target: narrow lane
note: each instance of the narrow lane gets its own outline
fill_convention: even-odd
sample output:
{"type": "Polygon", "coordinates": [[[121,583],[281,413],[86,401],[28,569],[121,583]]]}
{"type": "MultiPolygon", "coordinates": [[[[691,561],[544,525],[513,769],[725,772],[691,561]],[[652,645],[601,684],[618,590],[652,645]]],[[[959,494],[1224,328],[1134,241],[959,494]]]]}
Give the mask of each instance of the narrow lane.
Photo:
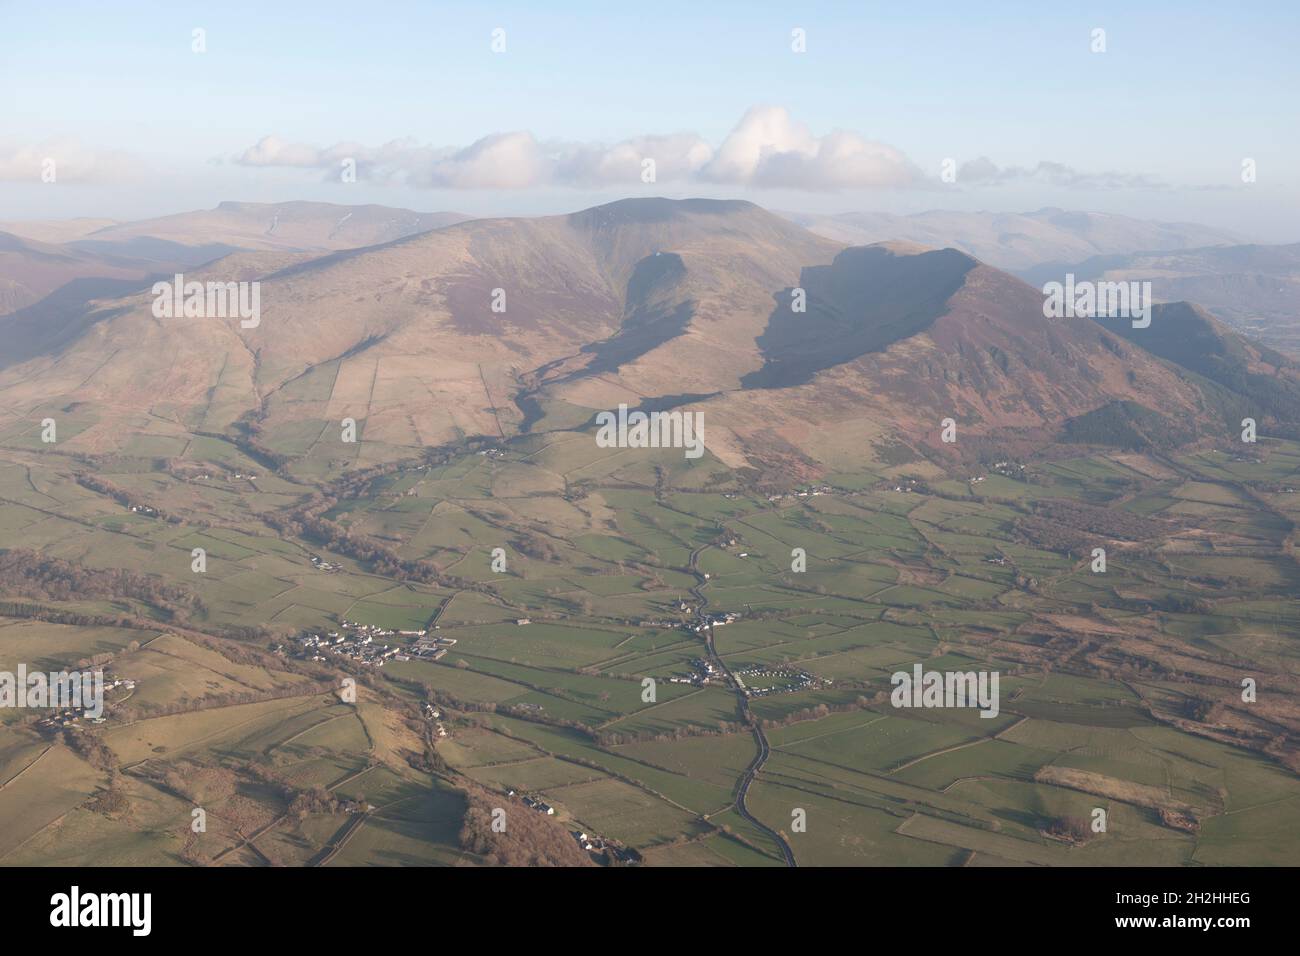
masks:
{"type": "MultiPolygon", "coordinates": [[[[708,658],[715,668],[723,673],[737,695],[741,717],[751,728],[759,750],[739,779],[736,790],[736,809],[743,818],[770,836],[780,849],[789,868],[797,866],[794,854],[784,836],[755,817],[748,809],[746,801],[750,786],[770,756],[770,746],[760,721],[752,714],[747,696],[738,680],[717,652],[714,643],[712,625],[704,630],[708,658]]],[[[698,603],[697,622],[708,622],[707,610],[709,601],[702,591],[707,581],[698,566],[699,555],[709,546],[705,544],[691,553],[690,568],[698,583],[689,590],[698,603]]]]}

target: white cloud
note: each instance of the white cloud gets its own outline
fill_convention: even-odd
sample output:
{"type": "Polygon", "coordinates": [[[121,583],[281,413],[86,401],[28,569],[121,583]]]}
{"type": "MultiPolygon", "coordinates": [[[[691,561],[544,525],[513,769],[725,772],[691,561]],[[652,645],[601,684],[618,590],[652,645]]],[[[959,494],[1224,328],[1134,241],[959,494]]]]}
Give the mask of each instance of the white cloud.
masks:
{"type": "Polygon", "coordinates": [[[901,151],[887,145],[869,141],[851,132],[836,130],[822,137],[815,137],[805,125],[794,120],[785,109],[778,107],[756,107],[747,112],[735,129],[726,138],[712,161],[703,171],[704,178],[713,182],[808,190],[827,190],[905,186],[920,180],[920,173],[901,151]]]}
{"type": "Polygon", "coordinates": [[[538,184],[548,179],[549,161],[530,132],[510,132],[485,136],[469,146],[446,155],[432,153],[422,162],[407,170],[412,185],[456,189],[496,188],[505,189],[524,188],[538,184]]]}
{"type": "Polygon", "coordinates": [[[639,184],[645,159],[654,159],[656,182],[707,182],[773,188],[820,190],[905,185],[921,178],[900,150],[839,130],[818,138],[780,107],[752,108],[716,150],[695,133],[640,136],[611,145],[569,142],[539,142],[530,131],[494,133],[460,149],[436,148],[399,140],[374,149],[346,142],[323,148],[266,137],[233,159],[245,166],[318,168],[333,176],[345,158],[355,159],[359,176],[382,181],[400,177],[415,186],[455,189],[517,189],[545,185],[590,187],[639,184]]]}
{"type": "Polygon", "coordinates": [[[597,145],[573,145],[557,148],[561,155],[556,164],[555,173],[556,181],[577,186],[600,186],[639,182],[643,159],[655,160],[656,179],[664,181],[688,181],[695,178],[699,171],[713,157],[713,150],[704,140],[694,134],[644,135],[609,147],[597,145]]]}
{"type": "MultiPolygon", "coordinates": [[[[237,164],[256,167],[288,167],[320,169],[328,179],[336,177],[345,158],[355,161],[359,178],[377,182],[403,181],[413,186],[454,190],[519,189],[541,186],[596,188],[640,185],[644,159],[654,159],[657,183],[711,184],[806,191],[827,191],[902,188],[943,188],[937,177],[924,175],[901,150],[843,129],[818,136],[779,106],[760,106],[749,109],[716,149],[696,134],[643,135],[613,144],[539,140],[530,131],[495,132],[461,148],[423,146],[411,140],[395,140],[377,147],[345,142],[322,148],[268,136],[233,159],[237,164]]],[[[1089,174],[1058,162],[1042,161],[1033,167],[1000,167],[985,156],[961,164],[956,183],[972,187],[991,187],[1017,183],[1072,189],[1165,188],[1151,176],[1108,171],[1089,174]]]]}

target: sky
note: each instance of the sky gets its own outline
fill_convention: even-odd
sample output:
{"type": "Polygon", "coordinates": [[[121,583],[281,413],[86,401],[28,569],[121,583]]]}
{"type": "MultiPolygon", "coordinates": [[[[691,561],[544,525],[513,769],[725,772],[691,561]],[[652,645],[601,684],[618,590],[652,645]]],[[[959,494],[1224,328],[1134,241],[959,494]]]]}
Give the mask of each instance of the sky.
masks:
{"type": "Polygon", "coordinates": [[[86,216],[133,219],[238,201],[322,200],[496,216],[564,212],[630,195],[741,197],[777,210],[822,213],[943,209],[1024,211],[1050,206],[1219,225],[1260,241],[1300,241],[1299,5],[1291,1],[1231,5],[1190,2],[789,3],[779,2],[530,3],[346,2],[24,2],[0,0],[0,220],[86,216]]]}

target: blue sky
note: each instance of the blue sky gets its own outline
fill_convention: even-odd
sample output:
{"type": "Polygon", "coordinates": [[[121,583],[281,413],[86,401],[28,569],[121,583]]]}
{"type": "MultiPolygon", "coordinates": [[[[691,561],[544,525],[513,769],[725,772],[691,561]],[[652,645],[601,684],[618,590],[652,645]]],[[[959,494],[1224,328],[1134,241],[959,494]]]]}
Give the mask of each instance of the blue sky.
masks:
{"type": "Polygon", "coordinates": [[[931,208],[1022,210],[1049,205],[1210,222],[1266,239],[1300,240],[1300,186],[1297,181],[1300,4],[1277,2],[1235,7],[1205,3],[770,3],[532,4],[183,2],[35,4],[0,0],[0,218],[100,215],[128,218],[212,205],[221,200],[321,199],[498,214],[563,211],[628,194],[739,196],[776,208],[828,212],[867,209],[907,212],[931,208]],[[945,157],[964,165],[983,157],[999,172],[947,183],[938,178],[945,157]],[[662,155],[656,184],[640,183],[626,155],[677,149],[681,157],[662,155]],[[363,155],[360,181],[344,184],[333,174],[338,156],[363,155]],[[486,156],[456,152],[498,133],[522,136],[486,156]],[[62,158],[58,183],[40,183],[39,159],[62,158]],[[748,151],[785,153],[789,162],[749,165],[748,151]],[[791,52],[791,29],[806,29],[807,53],[791,52]],[[191,30],[206,29],[207,53],[191,52],[191,30]],[[1241,184],[1241,161],[1256,160],[1258,181],[1241,184]],[[1090,52],[1093,29],[1106,30],[1106,53],[1090,52]],[[491,31],[505,29],[506,52],[491,52],[491,31]],[[771,124],[794,131],[767,142],[771,124]],[[709,161],[725,149],[740,165],[709,161]],[[253,159],[250,150],[267,136],[276,138],[253,159]],[[643,138],[683,134],[671,144],[643,138]]]}

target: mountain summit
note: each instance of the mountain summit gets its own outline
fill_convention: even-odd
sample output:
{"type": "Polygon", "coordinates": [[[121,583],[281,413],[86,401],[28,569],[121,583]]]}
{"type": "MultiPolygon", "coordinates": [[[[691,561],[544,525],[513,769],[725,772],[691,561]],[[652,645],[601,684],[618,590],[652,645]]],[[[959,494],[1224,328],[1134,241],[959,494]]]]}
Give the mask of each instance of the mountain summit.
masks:
{"type": "MultiPolygon", "coordinates": [[[[780,465],[816,472],[863,443],[900,441],[921,451],[938,449],[939,422],[952,417],[970,436],[1024,434],[1053,441],[1071,421],[1120,401],[1184,421],[1212,421],[1218,413],[1188,370],[1196,363],[1156,346],[1162,337],[1087,319],[1044,319],[1040,291],[959,251],[894,242],[847,248],[744,201],[627,199],[558,217],[470,220],[364,247],[315,256],[281,251],[240,251],[184,273],[186,282],[258,282],[262,315],[253,325],[228,316],[158,317],[148,288],[48,312],[10,315],[0,349],[0,401],[25,413],[75,404],[84,420],[69,448],[103,452],[143,433],[178,440],[191,433],[251,432],[286,460],[312,455],[331,425],[349,417],[362,425],[367,456],[398,457],[466,435],[509,435],[580,425],[596,412],[619,405],[691,406],[707,414],[710,450],[731,465],[780,465]]],[[[386,213],[378,206],[343,215],[314,204],[221,204],[216,219],[272,218],[288,234],[328,218],[378,227],[386,213]]]]}

